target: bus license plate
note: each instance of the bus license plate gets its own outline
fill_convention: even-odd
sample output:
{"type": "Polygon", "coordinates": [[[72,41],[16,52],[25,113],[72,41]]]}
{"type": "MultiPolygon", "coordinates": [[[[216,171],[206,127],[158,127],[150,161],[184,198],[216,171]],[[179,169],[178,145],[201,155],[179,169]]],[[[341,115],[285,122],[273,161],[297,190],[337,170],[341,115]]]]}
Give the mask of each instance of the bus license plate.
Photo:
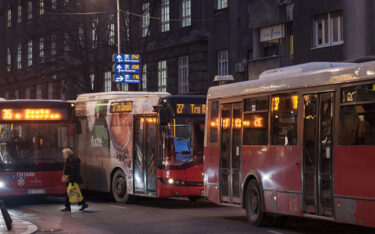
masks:
{"type": "Polygon", "coordinates": [[[27,195],[44,194],[45,194],[45,189],[28,189],[26,192],[27,195]]]}

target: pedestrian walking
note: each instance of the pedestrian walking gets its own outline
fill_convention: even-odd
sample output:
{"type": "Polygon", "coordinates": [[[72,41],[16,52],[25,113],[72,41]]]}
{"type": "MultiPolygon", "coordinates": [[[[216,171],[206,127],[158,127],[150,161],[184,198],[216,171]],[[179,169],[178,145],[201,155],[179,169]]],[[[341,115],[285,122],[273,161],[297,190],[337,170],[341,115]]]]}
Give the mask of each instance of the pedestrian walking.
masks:
{"type": "MultiPolygon", "coordinates": [[[[64,148],[62,152],[64,160],[64,174],[62,180],[65,184],[67,188],[69,184],[70,183],[74,184],[75,183],[79,184],[83,182],[82,179],[80,171],[80,159],[76,156],[74,155],[72,150],[68,148],[64,148]]],[[[70,203],[69,198],[67,191],[65,193],[65,208],[61,210],[62,212],[71,211],[70,203]]],[[[88,206],[86,203],[84,197],[81,202],[77,203],[82,206],[79,210],[81,211],[87,208],[88,206]]]]}

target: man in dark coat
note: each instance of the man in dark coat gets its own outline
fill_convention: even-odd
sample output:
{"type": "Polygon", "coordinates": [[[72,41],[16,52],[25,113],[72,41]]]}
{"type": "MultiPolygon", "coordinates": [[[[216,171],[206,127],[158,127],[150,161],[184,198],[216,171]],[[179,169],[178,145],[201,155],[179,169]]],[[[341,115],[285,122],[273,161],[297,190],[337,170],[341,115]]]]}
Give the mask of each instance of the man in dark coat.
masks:
{"type": "MultiPolygon", "coordinates": [[[[65,162],[64,167],[64,176],[68,176],[68,180],[63,182],[67,183],[66,184],[67,187],[70,183],[75,183],[79,184],[83,182],[80,171],[80,159],[76,156],[73,153],[71,149],[67,148],[66,148],[62,151],[65,162]]],[[[65,194],[65,208],[60,211],[64,212],[67,211],[71,211],[69,199],[67,192],[65,194]]],[[[81,205],[80,211],[81,209],[81,211],[87,208],[88,206],[83,197],[83,200],[79,203],[77,204],[81,205]]]]}

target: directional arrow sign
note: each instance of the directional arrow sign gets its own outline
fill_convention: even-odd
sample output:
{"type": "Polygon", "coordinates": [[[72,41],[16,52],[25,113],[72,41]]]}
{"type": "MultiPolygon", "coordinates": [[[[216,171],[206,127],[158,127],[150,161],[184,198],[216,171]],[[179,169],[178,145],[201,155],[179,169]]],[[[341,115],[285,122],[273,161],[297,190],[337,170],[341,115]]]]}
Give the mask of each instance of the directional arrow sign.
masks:
{"type": "Polygon", "coordinates": [[[139,75],[137,74],[126,74],[120,75],[122,74],[116,74],[114,77],[115,82],[118,83],[140,83],[139,75]]]}
{"type": "Polygon", "coordinates": [[[140,66],[137,64],[115,64],[113,67],[114,72],[117,73],[140,73],[140,66]]]}
{"type": "Polygon", "coordinates": [[[140,55],[136,54],[114,54],[113,57],[113,61],[116,63],[140,63],[140,55]]]}

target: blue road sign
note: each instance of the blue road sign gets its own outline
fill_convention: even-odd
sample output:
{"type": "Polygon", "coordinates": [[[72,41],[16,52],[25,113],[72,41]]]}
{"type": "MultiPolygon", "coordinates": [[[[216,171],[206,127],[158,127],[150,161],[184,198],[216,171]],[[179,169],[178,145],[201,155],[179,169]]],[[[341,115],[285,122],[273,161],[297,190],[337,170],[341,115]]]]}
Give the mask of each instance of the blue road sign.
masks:
{"type": "Polygon", "coordinates": [[[114,72],[117,73],[140,73],[140,65],[138,64],[115,64],[113,67],[114,72]]]}
{"type": "Polygon", "coordinates": [[[140,63],[140,55],[136,54],[114,54],[113,57],[113,61],[116,63],[140,63]]]}
{"type": "Polygon", "coordinates": [[[140,83],[140,81],[139,74],[115,74],[114,79],[116,83],[140,83]]]}

